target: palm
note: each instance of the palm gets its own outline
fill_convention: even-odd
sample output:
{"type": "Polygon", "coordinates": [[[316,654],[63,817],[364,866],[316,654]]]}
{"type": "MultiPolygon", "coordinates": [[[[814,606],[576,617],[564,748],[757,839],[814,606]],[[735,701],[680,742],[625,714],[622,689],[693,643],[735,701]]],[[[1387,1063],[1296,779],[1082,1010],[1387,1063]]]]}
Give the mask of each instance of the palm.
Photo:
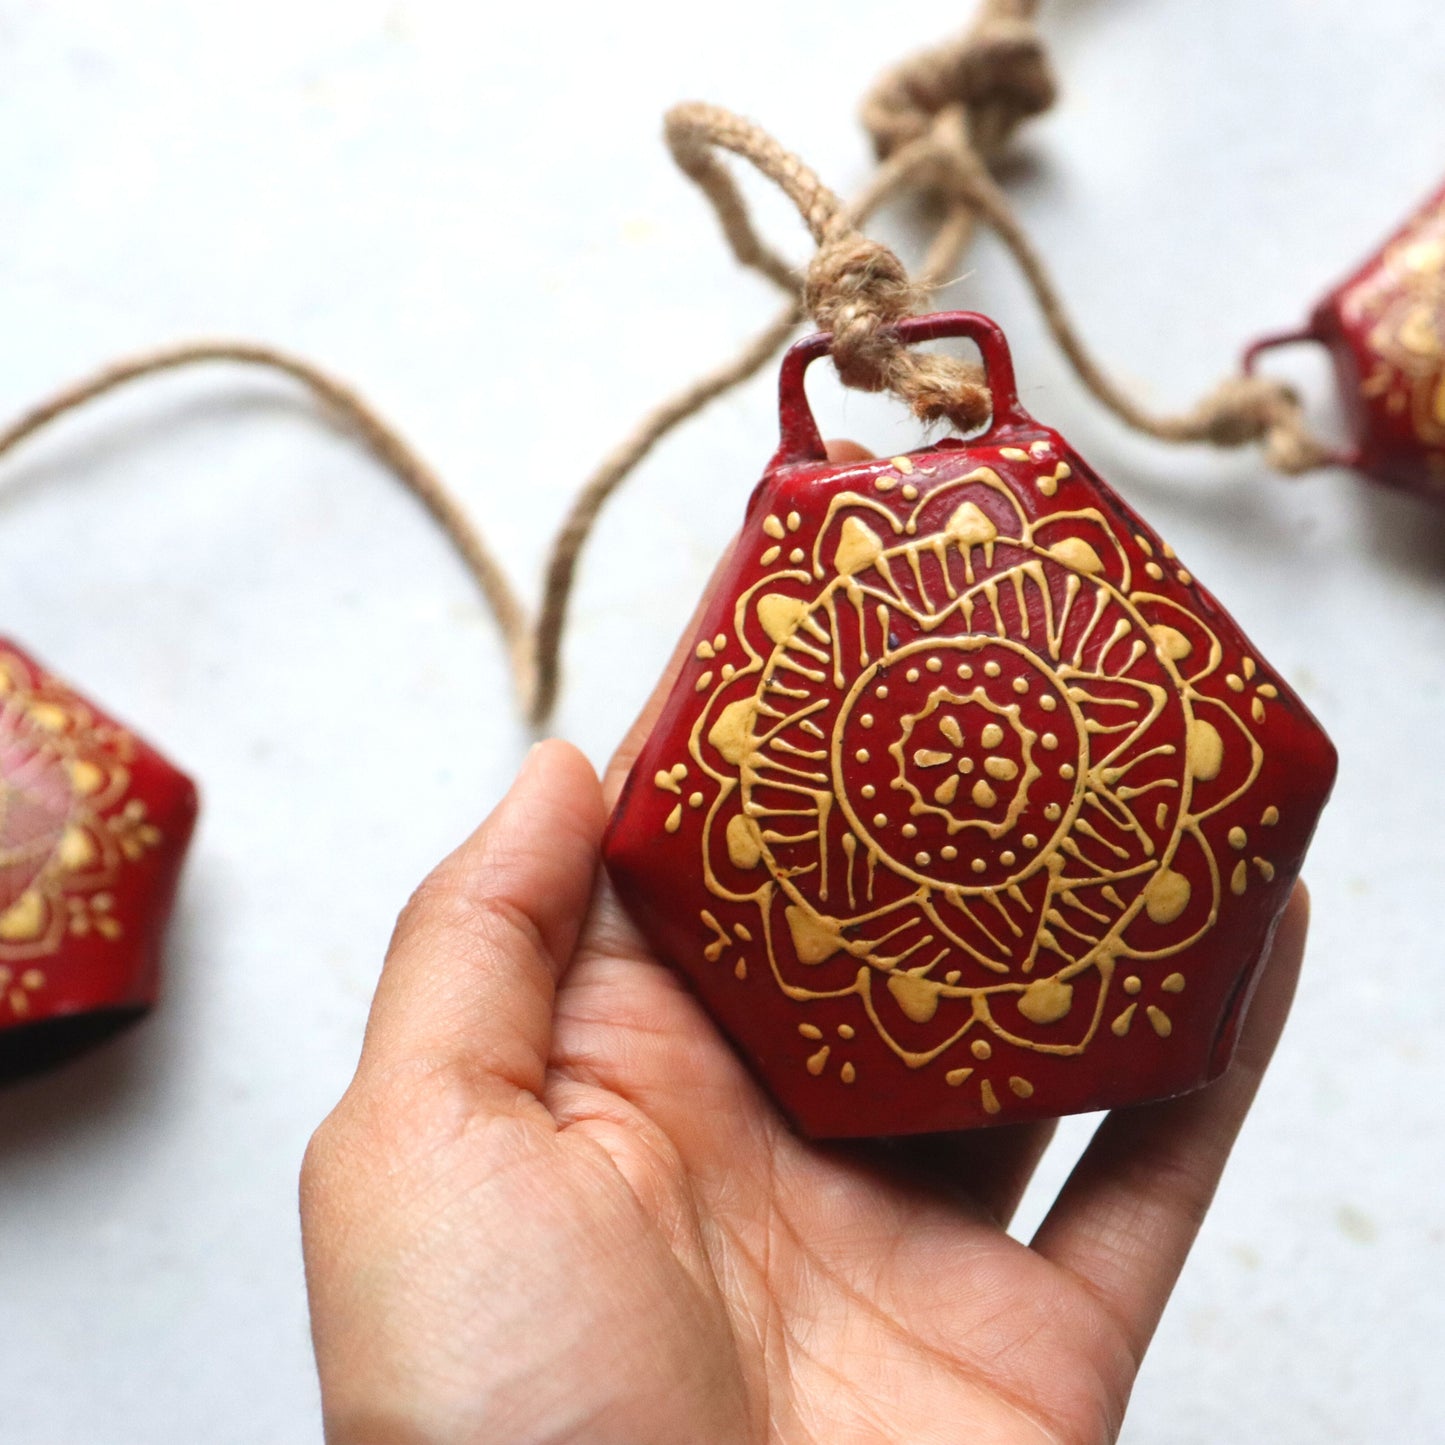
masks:
{"type": "Polygon", "coordinates": [[[589,1296],[609,1311],[621,1291],[628,1305],[608,1328],[639,1327],[628,1357],[651,1365],[631,1372],[625,1405],[615,1397],[616,1380],[593,1381],[615,1409],[636,1412],[618,1439],[878,1442],[1085,1440],[1108,1438],[1121,1415],[1133,1362],[1122,1334],[1076,1280],[1007,1236],[1003,1227],[1048,1130],[1026,1128],[879,1148],[805,1144],[790,1132],[674,975],[647,957],[606,891],[558,997],[554,1039],[543,1100],[557,1125],[550,1154],[560,1182],[594,1177],[598,1152],[609,1164],[615,1188],[638,1203],[627,1246],[567,1264],[590,1275],[589,1296]],[[660,1317],[676,1320],[661,1357],[646,1347],[660,1317]],[[679,1360],[711,1362],[681,1394],[679,1360]],[[658,1419],[660,1401],[675,1415],[666,1426],[658,1419]]]}
{"type": "Polygon", "coordinates": [[[606,807],[594,774],[576,751],[552,743],[535,756],[494,816],[425,883],[397,926],[354,1085],[314,1140],[303,1179],[303,1227],[328,1437],[339,1445],[561,1445],[770,1445],[774,1442],[1096,1442],[1113,1438],[1136,1370],[1286,1014],[1306,922],[1302,905],[1287,914],[1232,1070],[1208,1091],[1106,1119],[1029,1247],[1003,1231],[1048,1130],[1006,1129],[889,1144],[810,1145],[793,1136],[673,974],[649,956],[604,883],[591,895],[606,807]]]}

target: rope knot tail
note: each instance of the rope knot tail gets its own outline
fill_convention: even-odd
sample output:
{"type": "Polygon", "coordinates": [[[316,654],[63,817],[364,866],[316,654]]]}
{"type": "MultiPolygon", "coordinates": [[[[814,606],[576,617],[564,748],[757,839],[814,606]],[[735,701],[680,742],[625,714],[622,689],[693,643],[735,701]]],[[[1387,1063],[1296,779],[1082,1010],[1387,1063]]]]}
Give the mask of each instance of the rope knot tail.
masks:
{"type": "Polygon", "coordinates": [[[1330,462],[1334,451],[1308,430],[1299,394],[1284,381],[1258,376],[1244,375],[1228,378],[1204,398],[1188,421],[1195,438],[1226,449],[1262,441],[1269,465],[1287,475],[1300,475],[1330,462]]]}

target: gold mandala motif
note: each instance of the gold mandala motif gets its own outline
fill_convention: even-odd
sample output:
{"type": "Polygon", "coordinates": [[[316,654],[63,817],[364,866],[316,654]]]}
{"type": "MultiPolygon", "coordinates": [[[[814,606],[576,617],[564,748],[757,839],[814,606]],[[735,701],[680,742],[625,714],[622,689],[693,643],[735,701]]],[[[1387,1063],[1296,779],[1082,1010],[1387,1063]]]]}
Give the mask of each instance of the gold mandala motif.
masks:
{"type": "Polygon", "coordinates": [[[45,984],[45,973],[27,965],[56,953],[68,935],[118,939],[122,927],[113,916],[113,888],[126,861],[138,859],[161,840],[141,800],[129,797],[134,746],[127,732],[103,722],[69,690],[35,671],[19,655],[0,649],[0,1009],[21,1017],[29,1012],[31,999],[45,984]]]}
{"type": "Polygon", "coordinates": [[[1373,277],[1348,295],[1344,314],[1352,323],[1368,325],[1367,344],[1378,360],[1361,384],[1367,398],[1383,400],[1389,411],[1408,415],[1415,435],[1428,446],[1445,446],[1445,206],[1439,206],[1414,225],[1408,235],[1390,245],[1373,277]]]}
{"type": "MultiPolygon", "coordinates": [[[[1031,520],[999,473],[987,466],[930,487],[927,469],[898,458],[896,474],[873,482],[880,495],[840,494],[810,540],[797,513],[761,521],[762,577],[737,600],[731,631],[698,643],[700,705],[686,761],[657,773],[656,786],[679,795],[666,829],[708,804],[701,831],[702,876],[718,903],[755,907],[757,923],[728,930],[704,910],[710,960],[749,946],[761,953],[776,986],[797,1003],[857,997],[861,1019],[909,1069],[938,1064],[941,1083],[959,1087],[999,1048],[1020,1051],[1006,1087],[1026,1099],[1029,1055],[1081,1055],[1103,1027],[1122,1037],[1139,1019],[1167,1038],[1172,1001],[1187,981],[1163,962],[1193,945],[1215,924],[1224,894],[1248,886],[1243,863],[1226,879],[1201,824],[1250,788],[1262,768],[1262,748],[1238,711],[1198,689],[1222,664],[1221,642],[1193,611],[1153,589],[1168,568],[1189,583],[1171,552],[1138,535],[1127,546],[1091,507],[1031,520]],[[690,788],[694,767],[712,786],[690,788]]],[[[1257,723],[1276,692],[1249,659],[1225,681],[1257,723]]],[[[1039,443],[1006,455],[1038,465],[1032,484],[1050,498],[1071,472],[1039,443]]],[[[840,1079],[854,1082],[847,1026],[806,1060],[815,1075],[841,1059],[840,1079]]],[[[976,1081],[988,1113],[1003,1107],[991,1080],[976,1081]]],[[[801,1022],[803,1039],[822,1040],[813,1023],[801,1022]]]]}

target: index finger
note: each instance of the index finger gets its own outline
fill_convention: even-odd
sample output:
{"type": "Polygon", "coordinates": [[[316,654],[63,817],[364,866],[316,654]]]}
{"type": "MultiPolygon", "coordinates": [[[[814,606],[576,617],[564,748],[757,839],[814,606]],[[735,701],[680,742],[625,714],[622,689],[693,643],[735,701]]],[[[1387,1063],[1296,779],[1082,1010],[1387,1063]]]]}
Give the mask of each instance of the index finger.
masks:
{"type": "Polygon", "coordinates": [[[401,915],[382,971],[365,1036],[361,1068],[424,1061],[432,1065],[464,1060],[470,1071],[534,1093],[541,1087],[550,1045],[555,988],[572,955],[592,890],[604,817],[596,775],[585,757],[569,744],[554,740],[534,746],[511,789],[481,826],[422,883],[401,915]]]}

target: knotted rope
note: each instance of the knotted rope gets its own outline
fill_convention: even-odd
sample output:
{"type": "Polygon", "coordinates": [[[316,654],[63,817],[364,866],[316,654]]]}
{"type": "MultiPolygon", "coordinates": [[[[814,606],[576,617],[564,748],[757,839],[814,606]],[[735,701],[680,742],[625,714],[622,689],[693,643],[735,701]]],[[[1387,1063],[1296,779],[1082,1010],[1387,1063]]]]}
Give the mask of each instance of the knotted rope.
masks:
{"type": "Polygon", "coordinates": [[[901,64],[883,76],[864,102],[864,115],[882,164],[860,194],[845,206],[807,167],[760,128],[717,107],[688,103],[669,112],[664,132],[677,164],[705,191],[737,262],[760,272],[789,294],[788,303],[735,357],[656,408],[605,460],[579,491],[553,546],[538,623],[533,721],[540,723],[551,714],[560,680],[560,649],[577,562],[596,518],[618,487],[664,436],[711,401],[751,377],[776,354],[806,314],[834,335],[833,358],[845,383],[869,390],[892,390],[925,419],[949,419],[966,431],[976,429],[990,414],[990,398],[977,368],[948,357],[911,353],[888,335],[892,323],[927,306],[930,295],[953,277],[975,234],[979,211],[967,197],[948,196],[918,272],[911,280],[897,255],[858,230],[879,207],[902,193],[926,194],[948,173],[939,171],[939,130],[956,122],[965,127],[971,157],[986,168],[998,160],[1021,122],[1051,105],[1057,89],[1034,21],[1039,0],[984,0],[972,25],[959,37],[901,64]],[[751,163],[790,197],[818,247],[805,276],[798,275],[757,236],[746,203],[714,151],[726,150],[751,163]]]}
{"type": "MultiPolygon", "coordinates": [[[[668,112],[665,135],[678,166],[708,195],[736,258],[792,290],[800,280],[758,239],[734,181],[713,152],[722,149],[744,158],[789,196],[818,248],[802,280],[802,304],[821,328],[833,333],[832,357],[844,384],[867,391],[889,390],[910,403],[917,415],[929,421],[946,417],[967,432],[988,418],[989,397],[976,369],[948,357],[920,354],[898,344],[889,329],[924,303],[927,289],[914,283],[901,261],[888,247],[861,234],[851,210],[800,161],[758,127],[716,106],[686,103],[668,112]]],[[[894,189],[919,161],[923,146],[903,149],[894,189]]]]}
{"type": "Polygon", "coordinates": [[[1055,339],[1087,389],[1129,427],[1163,440],[1235,447],[1261,441],[1270,466],[1293,475],[1329,463],[1334,453],[1308,432],[1298,395],[1284,382],[1242,374],[1229,377],[1190,410],[1172,417],[1145,410],[1111,379],[1084,345],[1056,286],[995,179],[993,168],[1022,123],[1048,109],[1057,94],[1053,71],[1035,23],[1039,0],[984,0],[972,26],[959,37],[909,59],[884,74],[864,99],[861,115],[881,164],[857,198],[846,204],[764,130],[718,107],[688,103],[668,112],[665,137],[679,166],[707,195],[736,260],[770,279],[788,298],[775,317],[730,360],[655,408],[582,485],[553,542],[535,626],[497,561],[431,467],[356,391],[316,365],[273,347],[245,341],[197,341],[124,358],[38,404],[0,434],[0,458],[52,421],[133,380],[199,363],[230,362],[277,371],[303,384],[421,501],[454,545],[495,616],[509,653],[517,692],[535,725],[545,723],[556,703],[567,610],[581,553],[603,506],[660,439],[708,403],[761,370],[806,316],[833,335],[832,357],[846,386],[896,394],[924,421],[947,421],[966,433],[987,422],[992,400],[978,367],[951,357],[910,351],[895,339],[895,323],[926,308],[933,293],[953,277],[980,224],[994,230],[1017,261],[1055,339]],[[718,152],[743,158],[790,197],[817,248],[801,275],[759,238],[742,195],[718,152]],[[894,252],[859,229],[879,207],[904,193],[937,201],[939,220],[913,277],[894,252]]]}
{"type": "Polygon", "coordinates": [[[1269,466],[1287,475],[1298,475],[1334,461],[1338,451],[1309,432],[1298,392],[1281,380],[1243,373],[1228,376],[1190,410],[1174,415],[1154,413],[1138,403],[1113,380],[1090,352],[1065,307],[1059,289],[998,184],[968,141],[966,127],[957,112],[941,115],[933,133],[937,148],[933,173],[935,189],[973,209],[979,221],[992,229],[1015,258],[1054,338],[1086,389],[1130,428],[1170,443],[1206,443],[1227,449],[1262,442],[1269,466]]]}

